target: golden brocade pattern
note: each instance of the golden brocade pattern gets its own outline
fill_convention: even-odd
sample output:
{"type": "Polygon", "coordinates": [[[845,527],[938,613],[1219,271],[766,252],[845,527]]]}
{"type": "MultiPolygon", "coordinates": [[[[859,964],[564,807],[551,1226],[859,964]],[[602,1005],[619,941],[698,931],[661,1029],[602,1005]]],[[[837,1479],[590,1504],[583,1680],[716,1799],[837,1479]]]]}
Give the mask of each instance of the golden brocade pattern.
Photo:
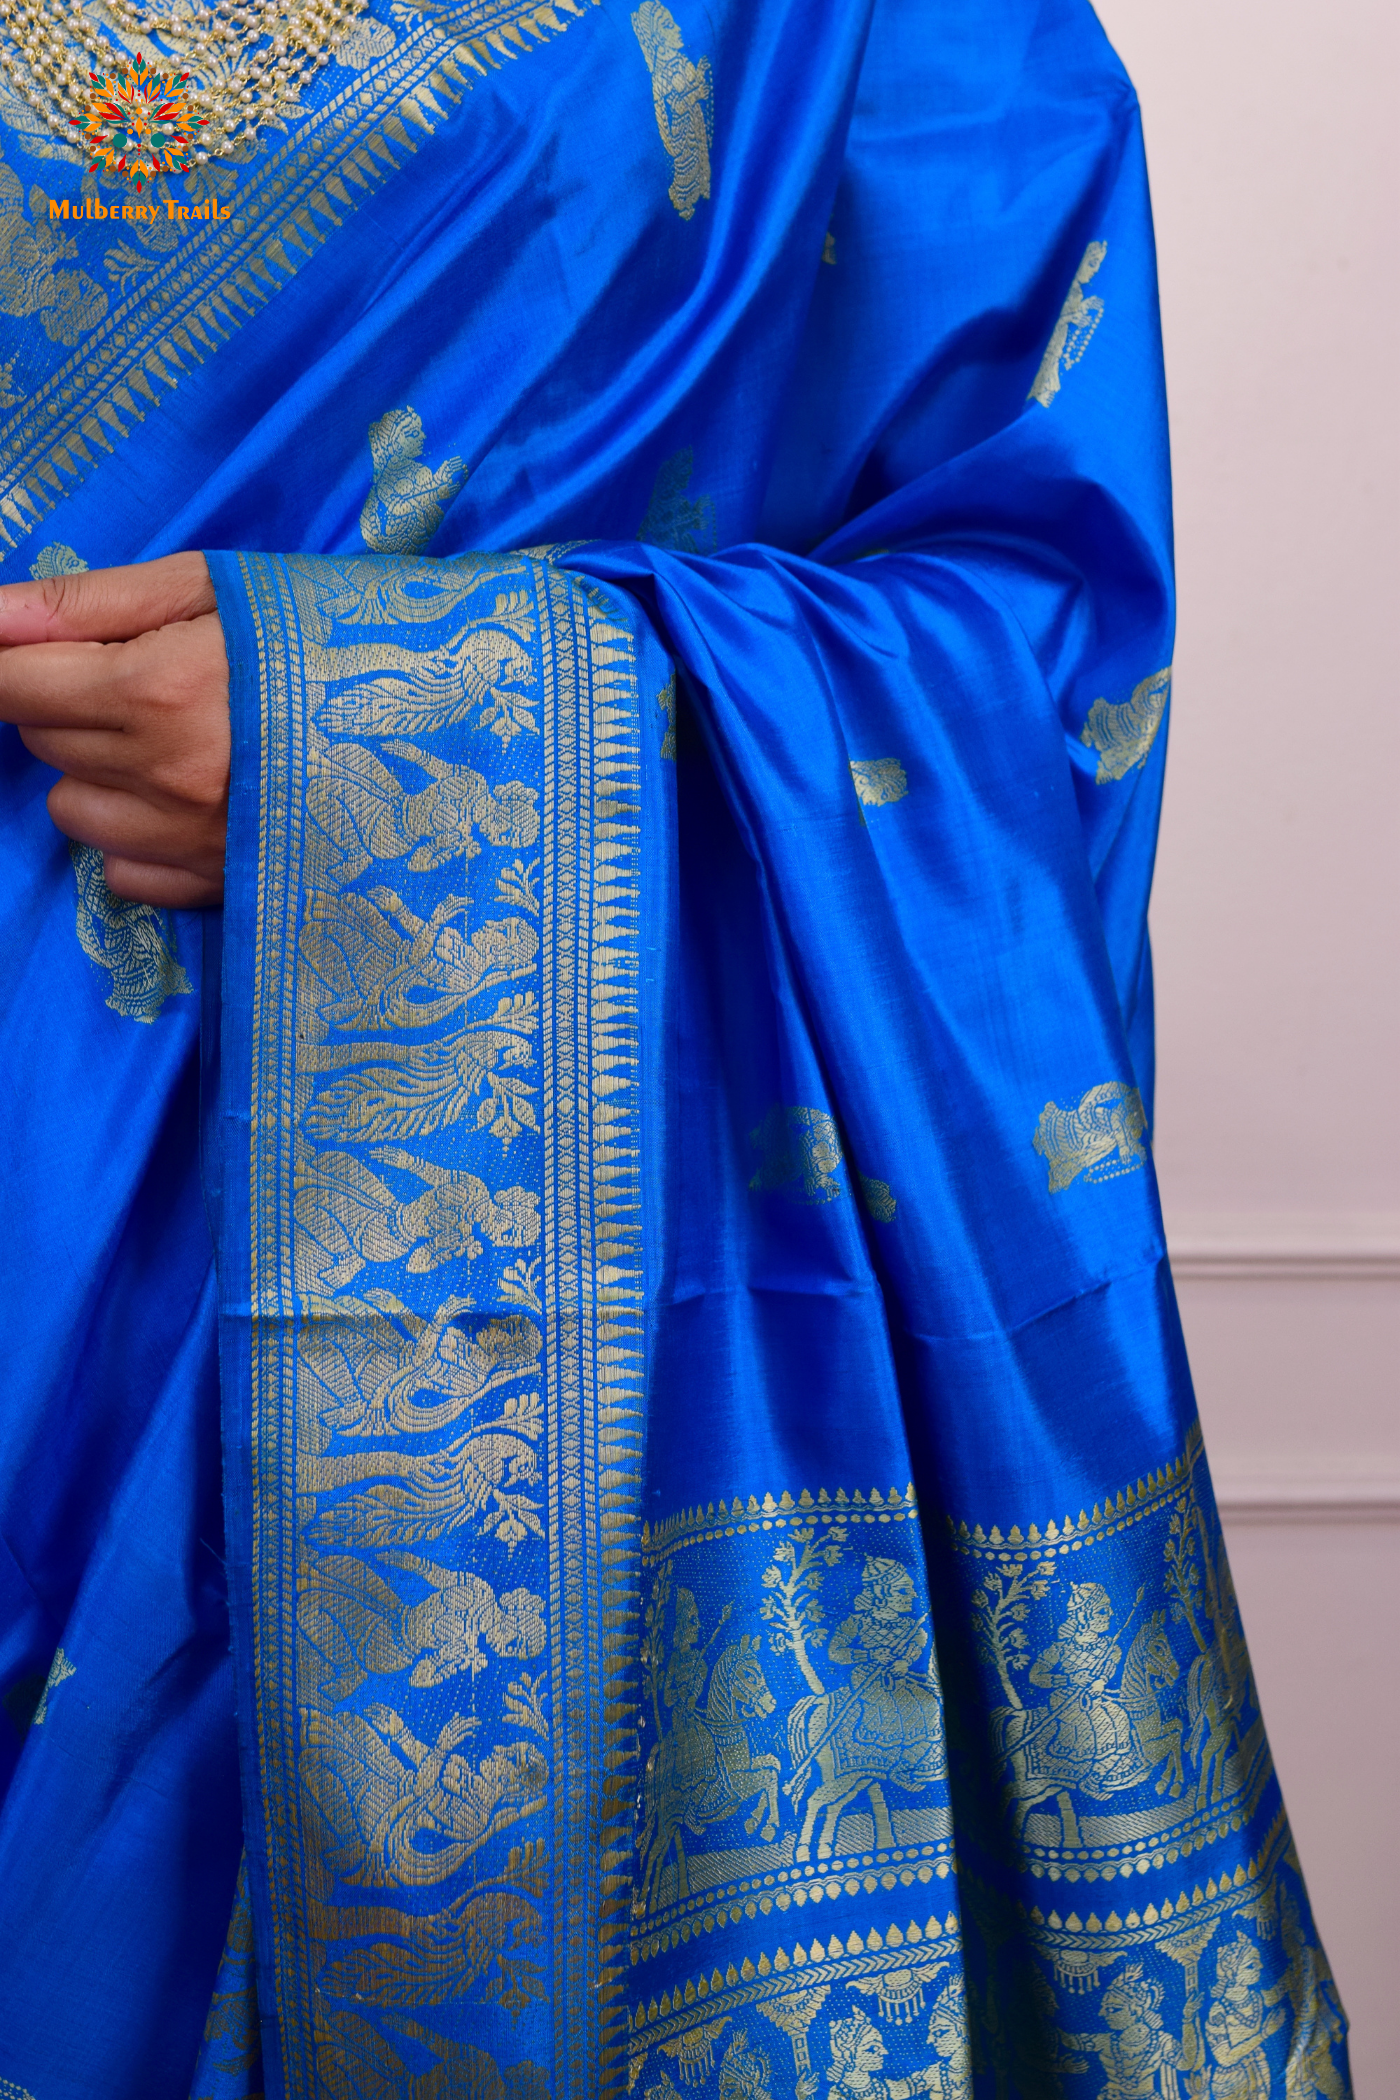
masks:
{"type": "Polygon", "coordinates": [[[1134,689],[1128,701],[1116,705],[1099,698],[1092,704],[1081,733],[1081,742],[1098,753],[1097,783],[1122,780],[1128,773],[1144,765],[1154,743],[1168,703],[1172,674],[1169,666],[1141,681],[1134,689]]]}
{"type": "Polygon", "coordinates": [[[400,554],[422,553],[428,548],[446,510],[467,478],[463,462],[453,455],[435,470],[419,459],[427,440],[421,419],[411,407],[391,409],[370,426],[368,436],[374,470],[372,486],[360,516],[360,531],[366,545],[376,551],[400,554]]]}
{"type": "Polygon", "coordinates": [[[76,930],[79,943],[90,960],[110,975],[111,985],[105,1004],[123,1017],[147,1023],[155,1022],[167,999],[192,992],[191,981],[176,955],[173,914],[153,906],[117,897],[105,881],[103,854],[99,849],[72,841],[68,843],[77,886],[76,930]]]}
{"type": "Polygon", "coordinates": [[[76,1675],[76,1667],[61,1646],[57,1650],[47,1676],[38,1702],[33,1713],[31,1726],[42,1725],[48,1716],[51,1698],[58,1688],[76,1675]]]}
{"type": "Polygon", "coordinates": [[[761,1162],[749,1185],[755,1193],[779,1193],[791,1201],[811,1205],[832,1202],[844,1192],[838,1171],[844,1159],[835,1121],[828,1111],[811,1107],[775,1105],[750,1136],[750,1144],[759,1153],[761,1162]]]}
{"type": "Polygon", "coordinates": [[[665,725],[661,740],[660,751],[661,758],[674,762],[677,758],[677,680],[674,670],[666,681],[657,697],[657,706],[664,718],[665,725]]]}
{"type": "Polygon", "coordinates": [[[1284,2089],[1298,2100],[1338,2100],[1344,2017],[1310,1926],[1282,1809],[1260,1810],[1272,1778],[1219,1529],[1204,1486],[1198,1429],[1178,1459],[1075,1517],[1004,1528],[947,1520],[954,1566],[963,1569],[997,1757],[996,1781],[1019,1872],[1015,1891],[953,1853],[938,1671],[933,1667],[918,1511],[911,1490],[762,1494],[683,1511],[644,1530],[643,1745],[647,1757],[634,1872],[630,2089],[651,2100],[691,2090],[809,2100],[818,2093],[970,2099],[976,2073],[999,2093],[1073,2092],[1096,2071],[1106,2094],[1233,2100],[1284,2089]],[[804,1761],[825,1732],[830,1775],[844,1793],[825,1847],[803,1800],[804,1761]]]}
{"type": "Polygon", "coordinates": [[[1194,1428],[1181,1460],[1084,1515],[993,1533],[958,1525],[953,1544],[974,1578],[971,1607],[979,1655],[987,1671],[1003,1790],[1029,1872],[1038,1877],[1110,1882],[1206,1848],[1256,1808],[1270,1774],[1267,1747],[1223,1539],[1202,1494],[1200,1432],[1194,1428]],[[1134,1593],[1126,1593],[1125,1567],[1138,1575],[1134,1593]]]}
{"type": "MultiPolygon", "coordinates": [[[[447,123],[477,81],[532,53],[592,14],[599,0],[467,0],[467,4],[402,15],[364,44],[343,86],[239,168],[234,215],[173,241],[174,226],[103,252],[111,293],[89,272],[68,272],[68,250],[46,246],[62,229],[24,221],[20,185],[8,168],[0,174],[0,243],[9,237],[13,284],[0,268],[0,298],[30,298],[54,341],[75,347],[0,424],[0,557],[17,546],[193,371],[239,335],[324,245],[411,160],[421,142],[447,123]]],[[[221,173],[209,168],[187,178],[191,199],[211,192],[221,173]]],[[[80,222],[82,241],[107,239],[102,227],[80,222]]],[[[78,257],[97,268],[97,249],[78,257]]]]}
{"type": "Polygon", "coordinates": [[[706,494],[691,492],[690,485],[694,468],[693,448],[687,446],[669,458],[660,466],[637,539],[642,542],[693,554],[712,554],[718,545],[714,498],[706,494]]]}
{"type": "Polygon", "coordinates": [[[873,1867],[911,1890],[948,1876],[951,1842],[941,1710],[912,1490],[772,1498],[691,1514],[644,1533],[643,1776],[632,1940],[634,1961],[649,1961],[713,1925],[802,1908],[873,1867]]]}
{"type": "Polygon", "coordinates": [[[50,223],[47,195],[38,184],[32,186],[27,201],[18,175],[0,158],[0,312],[17,319],[36,320],[50,341],[70,349],[99,324],[108,311],[108,296],[100,284],[76,263],[79,248],[71,235],[50,223]]]}
{"type": "Polygon", "coordinates": [[[1103,299],[1096,294],[1085,295],[1084,287],[1096,275],[1107,255],[1107,242],[1100,240],[1089,241],[1064,301],[1027,398],[1048,409],[1061,389],[1062,376],[1080,362],[1106,311],[1103,299]]]}
{"type": "MultiPolygon", "coordinates": [[[[750,1133],[750,1144],[760,1156],[760,1163],[748,1186],[756,1195],[773,1194],[802,1205],[822,1205],[838,1199],[847,1191],[840,1172],[846,1164],[836,1120],[828,1111],[807,1106],[774,1104],[761,1124],[750,1133]]],[[[877,1223],[888,1224],[896,1217],[897,1201],[888,1183],[850,1168],[853,1189],[866,1214],[877,1223]]]]}
{"type": "Polygon", "coordinates": [[[446,564],[296,558],[245,563],[263,674],[262,864],[254,1042],[255,1539],[260,1596],[296,1596],[297,1649],[285,1652],[275,1603],[258,1630],[260,1756],[276,1941],[267,1979],[280,2008],[288,2093],[358,2097],[371,2064],[387,2092],[408,2076],[399,2038],[425,2049],[470,2090],[494,2091],[505,2073],[434,2026],[433,2008],[466,2005],[553,2021],[552,2065],[512,2063],[510,2092],[593,2096],[600,2062],[623,2066],[626,1905],[607,1893],[628,1857],[633,1733],[622,1696],[635,1662],[635,1567],[640,1350],[637,985],[640,709],[633,641],[599,592],[521,556],[446,564]]]}
{"type": "Polygon", "coordinates": [[[55,542],[40,549],[30,567],[30,577],[36,581],[56,576],[86,572],[90,565],[71,546],[61,542],[55,542]]]}
{"type": "Polygon", "coordinates": [[[850,761],[850,771],[857,796],[861,804],[868,807],[888,806],[905,798],[908,792],[908,780],[904,765],[896,758],[850,761]]]}
{"type": "Polygon", "coordinates": [[[644,0],[630,21],[652,77],[655,117],[661,140],[675,167],[668,196],[682,220],[692,219],[697,205],[711,195],[710,153],[713,137],[713,84],[710,60],[704,56],[694,62],[684,53],[682,33],[668,9],[657,0],[644,0]]]}
{"type": "Polygon", "coordinates": [[[1049,1192],[1064,1191],[1082,1174],[1087,1182],[1098,1182],[1139,1170],[1146,1163],[1146,1114],[1139,1090],[1120,1081],[1109,1081],[1087,1090],[1076,1107],[1065,1109],[1049,1101],[1041,1113],[1032,1143],[1047,1164],[1049,1192]]]}

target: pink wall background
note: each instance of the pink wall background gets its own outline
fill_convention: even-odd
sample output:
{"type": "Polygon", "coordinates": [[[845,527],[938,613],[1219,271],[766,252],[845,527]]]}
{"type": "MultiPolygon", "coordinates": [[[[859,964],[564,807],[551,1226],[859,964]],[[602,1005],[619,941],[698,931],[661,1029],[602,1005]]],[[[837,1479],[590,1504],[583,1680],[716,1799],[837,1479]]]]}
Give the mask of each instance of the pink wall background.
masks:
{"type": "Polygon", "coordinates": [[[1156,1154],[1201,1406],[1274,1747],[1322,1929],[1350,2013],[1358,2100],[1400,2096],[1400,1817],[1392,1771],[1400,1727],[1400,1410],[1400,1088],[1397,1084],[1400,710],[1396,703],[1397,445],[1400,10],[1386,0],[1099,0],[1099,14],[1139,88],[1154,191],[1174,446],[1181,604],[1165,819],[1154,906],[1160,1057],[1156,1154]]]}

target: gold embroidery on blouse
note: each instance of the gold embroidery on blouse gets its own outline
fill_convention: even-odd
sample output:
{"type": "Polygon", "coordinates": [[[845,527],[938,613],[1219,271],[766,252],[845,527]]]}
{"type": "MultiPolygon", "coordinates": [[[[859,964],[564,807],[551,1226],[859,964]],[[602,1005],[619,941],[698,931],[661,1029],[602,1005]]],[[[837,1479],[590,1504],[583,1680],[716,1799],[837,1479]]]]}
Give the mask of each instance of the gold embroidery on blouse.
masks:
{"type": "Polygon", "coordinates": [[[1059,314],[1028,396],[1048,408],[1061,386],[1061,376],[1080,361],[1104,313],[1104,301],[1097,295],[1084,296],[1083,286],[1091,280],[1106,258],[1107,242],[1091,241],[1087,246],[1059,314]]]}
{"type": "Polygon", "coordinates": [[[1096,777],[1098,783],[1121,780],[1130,771],[1144,764],[1154,742],[1168,701],[1172,672],[1169,666],[1137,684],[1128,701],[1114,706],[1101,698],[1093,702],[1080,735],[1082,743],[1100,754],[1096,777]]]}
{"type": "Polygon", "coordinates": [[[1049,1101],[1041,1113],[1032,1144],[1048,1163],[1048,1187],[1052,1193],[1069,1187],[1081,1172],[1094,1183],[1141,1169],[1147,1156],[1143,1141],[1148,1126],[1139,1089],[1116,1080],[1088,1089],[1076,1108],[1064,1109],[1049,1101]]]}
{"type": "Polygon", "coordinates": [[[897,758],[890,757],[872,760],[853,760],[848,763],[859,802],[866,806],[887,806],[904,798],[908,792],[908,780],[904,767],[897,758]]]}
{"type": "Polygon", "coordinates": [[[662,142],[675,165],[669,196],[681,218],[690,220],[698,202],[711,196],[710,146],[712,141],[712,68],[707,56],[693,62],[684,54],[681,32],[672,14],[657,0],[645,0],[630,20],[652,76],[655,117],[662,142]]]}
{"type": "Polygon", "coordinates": [[[105,1004],[126,1018],[153,1023],[168,998],[192,992],[191,981],[175,955],[173,915],[150,905],[116,897],[106,883],[102,851],[70,840],[70,851],[77,883],[76,933],[81,946],[90,959],[111,974],[112,986],[105,1004]]]}

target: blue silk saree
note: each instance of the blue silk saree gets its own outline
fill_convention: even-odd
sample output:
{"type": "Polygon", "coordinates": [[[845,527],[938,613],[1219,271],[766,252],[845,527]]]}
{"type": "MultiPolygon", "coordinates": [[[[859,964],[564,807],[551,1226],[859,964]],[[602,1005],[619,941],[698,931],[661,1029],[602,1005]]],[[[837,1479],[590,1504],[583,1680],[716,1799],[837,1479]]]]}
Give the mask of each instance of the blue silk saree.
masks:
{"type": "Polygon", "coordinates": [[[225,912],[170,915],[113,898],[96,855],[49,827],[46,772],[3,732],[4,1380],[0,1445],[0,2093],[14,2100],[592,2100],[1345,2097],[1345,2021],[1314,1929],[1271,1763],[1195,1417],[1151,1167],[1152,1007],[1145,918],[1162,777],[1172,631],[1167,453],[1149,212],[1134,95],[1083,0],[378,1],[291,121],[229,161],[157,185],[152,219],[0,93],[0,581],[208,549],[230,660],[235,749],[225,912]]]}

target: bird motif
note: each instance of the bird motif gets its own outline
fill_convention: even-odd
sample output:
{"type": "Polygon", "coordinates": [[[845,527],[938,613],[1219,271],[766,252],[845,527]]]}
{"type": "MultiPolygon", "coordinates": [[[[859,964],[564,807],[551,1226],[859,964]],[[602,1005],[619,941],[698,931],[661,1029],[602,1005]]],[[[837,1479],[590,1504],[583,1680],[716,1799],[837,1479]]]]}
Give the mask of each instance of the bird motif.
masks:
{"type": "MultiPolygon", "coordinates": [[[[379,1481],[330,1502],[306,1529],[309,1541],[324,1551],[405,1546],[440,1538],[475,1523],[483,1535],[493,1537],[511,1552],[529,1536],[545,1537],[537,1502],[527,1490],[538,1488],[543,1474],[537,1454],[520,1436],[494,1431],[462,1439],[433,1456],[376,1453],[374,1463],[400,1477],[379,1481]]],[[[533,1412],[520,1423],[527,1435],[538,1436],[544,1425],[535,1395],[533,1412]]]]}
{"type": "Polygon", "coordinates": [[[469,1024],[450,1037],[405,1049],[393,1045],[394,1063],[381,1061],[391,1052],[376,1044],[364,1064],[337,1077],[318,1093],[303,1117],[307,1132],[317,1139],[365,1142],[430,1134],[453,1125],[477,1103],[476,1126],[490,1129],[506,1149],[521,1129],[539,1127],[532,1095],[537,1090],[509,1068],[530,1064],[533,1053],[529,1037],[538,1027],[540,1015],[531,994],[500,1001],[491,1022],[469,1024]]]}

